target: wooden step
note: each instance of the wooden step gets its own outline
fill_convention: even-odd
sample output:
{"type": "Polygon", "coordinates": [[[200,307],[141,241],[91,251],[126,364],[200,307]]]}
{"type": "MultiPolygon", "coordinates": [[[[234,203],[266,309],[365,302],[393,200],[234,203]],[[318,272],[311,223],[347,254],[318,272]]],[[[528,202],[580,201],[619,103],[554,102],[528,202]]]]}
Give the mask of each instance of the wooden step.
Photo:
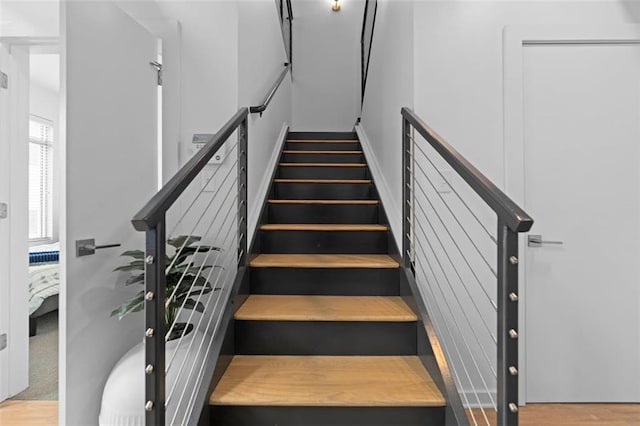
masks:
{"type": "Polygon", "coordinates": [[[401,297],[397,296],[335,296],[281,295],[253,295],[249,296],[235,314],[235,320],[260,321],[340,321],[363,322],[412,322],[417,320],[415,313],[407,306],[401,297]]]}
{"type": "Polygon", "coordinates": [[[268,200],[268,204],[300,205],[298,204],[317,205],[378,205],[380,201],[376,200],[316,200],[276,199],[272,199],[268,200]]]}
{"type": "Polygon", "coordinates": [[[260,230],[265,231],[335,231],[372,232],[384,232],[388,231],[388,226],[377,224],[331,224],[333,223],[325,224],[288,224],[264,224],[260,226],[260,230]]]}
{"type": "Polygon", "coordinates": [[[368,179],[286,179],[278,178],[274,179],[274,183],[279,183],[312,184],[372,184],[372,180],[368,179]]]}
{"type": "Polygon", "coordinates": [[[363,151],[343,150],[325,150],[327,151],[319,150],[284,150],[283,153],[286,154],[344,154],[359,155],[363,154],[363,151]]]}
{"type": "Polygon", "coordinates": [[[391,269],[399,268],[399,263],[388,255],[374,254],[259,254],[250,261],[250,266],[258,268],[368,268],[391,269]]]}
{"type": "Polygon", "coordinates": [[[340,140],[322,139],[288,139],[287,142],[300,143],[357,143],[360,141],[356,139],[344,139],[340,140]]]}
{"type": "Polygon", "coordinates": [[[209,400],[210,405],[243,406],[370,407],[440,407],[445,405],[445,400],[417,357],[413,356],[257,356],[235,355],[209,400]]]}
{"type": "Polygon", "coordinates": [[[363,168],[368,166],[364,163],[279,163],[279,167],[335,167],[356,168],[363,168]]]}

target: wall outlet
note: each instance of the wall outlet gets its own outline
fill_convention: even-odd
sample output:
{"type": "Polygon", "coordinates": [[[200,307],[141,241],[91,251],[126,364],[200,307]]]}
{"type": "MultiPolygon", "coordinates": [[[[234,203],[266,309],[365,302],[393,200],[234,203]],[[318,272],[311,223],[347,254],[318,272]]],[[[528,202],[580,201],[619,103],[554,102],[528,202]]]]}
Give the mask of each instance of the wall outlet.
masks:
{"type": "Polygon", "coordinates": [[[4,350],[7,346],[7,335],[5,332],[4,334],[0,334],[0,351],[4,350]]]}
{"type": "Polygon", "coordinates": [[[0,203],[0,219],[6,219],[8,216],[8,207],[7,203],[0,203]]]}

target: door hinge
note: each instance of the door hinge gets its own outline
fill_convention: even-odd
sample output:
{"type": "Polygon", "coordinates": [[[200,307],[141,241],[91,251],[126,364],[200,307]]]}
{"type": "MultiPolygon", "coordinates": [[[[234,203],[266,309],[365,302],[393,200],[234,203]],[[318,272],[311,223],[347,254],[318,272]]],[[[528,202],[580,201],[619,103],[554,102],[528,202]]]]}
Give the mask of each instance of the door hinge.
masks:
{"type": "Polygon", "coordinates": [[[4,89],[8,89],[8,84],[9,84],[8,80],[8,76],[6,73],[2,72],[0,72],[0,87],[4,89]]]}
{"type": "Polygon", "coordinates": [[[7,334],[5,333],[0,335],[0,351],[4,350],[7,346],[7,334]]]}
{"type": "Polygon", "coordinates": [[[162,73],[163,65],[156,61],[152,61],[154,62],[150,62],[150,65],[156,68],[157,74],[157,82],[158,86],[162,86],[163,82],[163,77],[162,73]]]}

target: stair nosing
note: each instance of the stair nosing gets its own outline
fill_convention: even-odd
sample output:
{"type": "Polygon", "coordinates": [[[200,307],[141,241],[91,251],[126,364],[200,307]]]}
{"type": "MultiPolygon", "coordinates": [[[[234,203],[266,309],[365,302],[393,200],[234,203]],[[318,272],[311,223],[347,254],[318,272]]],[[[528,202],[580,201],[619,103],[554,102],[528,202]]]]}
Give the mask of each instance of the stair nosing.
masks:
{"type": "Polygon", "coordinates": [[[327,151],[319,150],[283,150],[283,154],[304,155],[362,155],[364,151],[356,150],[325,150],[327,151]]]}
{"type": "Polygon", "coordinates": [[[294,163],[288,162],[284,163],[279,163],[279,167],[332,167],[355,168],[363,168],[367,167],[367,163],[294,163]]]}
{"type": "Polygon", "coordinates": [[[349,200],[327,199],[269,199],[268,202],[270,204],[285,205],[314,205],[312,204],[321,205],[378,205],[380,204],[379,200],[349,200]]]}
{"type": "Polygon", "coordinates": [[[273,183],[305,184],[371,184],[374,182],[370,179],[314,179],[276,178],[273,183]]]}
{"type": "Polygon", "coordinates": [[[269,232],[272,231],[309,231],[320,232],[324,231],[333,232],[386,232],[390,229],[387,225],[373,224],[346,224],[324,223],[308,223],[304,224],[300,223],[290,224],[264,224],[260,225],[260,230],[269,232]]]}
{"type": "Polygon", "coordinates": [[[401,265],[389,255],[377,254],[280,254],[275,254],[259,254],[249,261],[250,267],[261,268],[279,268],[328,269],[398,269],[401,265]],[[283,261],[285,257],[288,261],[283,261]]]}
{"type": "Polygon", "coordinates": [[[401,296],[351,296],[329,295],[259,295],[251,294],[243,303],[234,314],[234,319],[241,321],[271,321],[294,322],[383,322],[398,323],[417,322],[417,316],[403,300],[401,296]]]}

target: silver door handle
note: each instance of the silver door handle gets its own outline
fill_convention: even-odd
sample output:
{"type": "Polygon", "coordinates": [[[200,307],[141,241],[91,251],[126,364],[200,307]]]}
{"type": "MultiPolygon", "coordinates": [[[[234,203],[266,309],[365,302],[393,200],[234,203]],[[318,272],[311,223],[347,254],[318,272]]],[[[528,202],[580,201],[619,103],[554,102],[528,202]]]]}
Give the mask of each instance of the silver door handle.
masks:
{"type": "Polygon", "coordinates": [[[563,245],[563,241],[549,241],[543,240],[541,235],[529,234],[527,240],[529,248],[530,247],[539,247],[545,244],[559,245],[563,245]]]}

